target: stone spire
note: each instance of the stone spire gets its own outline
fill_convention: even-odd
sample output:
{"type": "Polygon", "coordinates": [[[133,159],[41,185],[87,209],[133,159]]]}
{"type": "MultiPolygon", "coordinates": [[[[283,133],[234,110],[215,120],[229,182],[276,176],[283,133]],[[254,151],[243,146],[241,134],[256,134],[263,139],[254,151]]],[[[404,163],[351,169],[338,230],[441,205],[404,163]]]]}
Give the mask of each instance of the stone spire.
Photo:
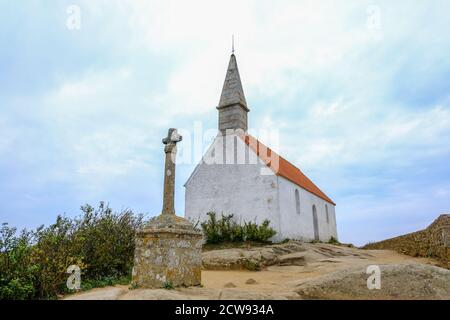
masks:
{"type": "Polygon", "coordinates": [[[247,118],[247,114],[249,111],[245,97],[240,77],[235,55],[232,53],[229,63],[221,95],[219,104],[217,108],[219,111],[219,130],[224,131],[227,129],[240,129],[246,132],[248,127],[247,118]]]}

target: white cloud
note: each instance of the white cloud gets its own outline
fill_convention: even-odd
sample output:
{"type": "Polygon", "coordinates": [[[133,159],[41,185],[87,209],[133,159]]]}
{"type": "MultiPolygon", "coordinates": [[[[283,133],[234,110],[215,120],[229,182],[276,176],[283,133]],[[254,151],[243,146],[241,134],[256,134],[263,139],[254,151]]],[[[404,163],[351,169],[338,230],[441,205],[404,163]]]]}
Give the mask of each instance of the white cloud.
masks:
{"type": "Polygon", "coordinates": [[[47,93],[42,97],[42,101],[44,109],[42,116],[53,121],[62,121],[66,123],[70,121],[79,121],[85,117],[101,114],[105,115],[118,109],[122,110],[128,106],[122,104],[128,97],[123,94],[128,87],[127,83],[132,80],[130,70],[125,68],[120,69],[88,71],[80,77],[72,80],[67,80],[63,82],[52,91],[47,93]]]}
{"type": "Polygon", "coordinates": [[[73,159],[77,165],[77,172],[86,177],[92,176],[97,177],[111,177],[124,176],[132,170],[142,169],[143,170],[151,170],[150,166],[147,162],[149,159],[135,149],[145,148],[147,140],[141,131],[131,128],[116,128],[105,128],[92,132],[91,134],[80,137],[79,141],[76,141],[72,147],[73,159]]]}
{"type": "Polygon", "coordinates": [[[175,57],[177,67],[168,80],[166,90],[153,98],[177,114],[204,114],[217,104],[231,47],[231,35],[235,33],[237,54],[246,91],[260,98],[278,96],[288,98],[296,91],[291,74],[297,72],[307,75],[325,71],[353,52],[370,45],[372,41],[364,23],[366,13],[363,7],[352,5],[337,5],[332,2],[320,3],[313,1],[288,1],[278,6],[259,1],[229,1],[222,3],[207,1],[133,1],[128,4],[130,31],[135,48],[141,50],[145,48],[151,52],[175,57]],[[356,14],[361,14],[361,20],[351,24],[346,19],[356,14]]]}
{"type": "MultiPolygon", "coordinates": [[[[423,110],[411,110],[400,108],[389,110],[384,109],[386,114],[379,116],[376,108],[360,109],[361,105],[345,101],[337,100],[327,104],[319,103],[299,124],[297,128],[301,128],[302,134],[292,135],[282,134],[282,150],[299,163],[312,168],[328,166],[342,166],[354,164],[365,165],[387,163],[391,166],[410,164],[417,160],[440,155],[450,152],[450,145],[448,141],[450,134],[450,109],[442,106],[438,106],[423,110]]],[[[293,126],[290,130],[294,130],[293,126]]]]}
{"type": "Polygon", "coordinates": [[[155,157],[162,147],[154,143],[156,134],[163,128],[167,128],[168,111],[161,110],[159,105],[148,101],[153,98],[140,90],[141,85],[136,83],[135,75],[132,69],[124,67],[122,68],[98,71],[89,71],[78,78],[60,83],[58,87],[44,95],[36,101],[37,111],[34,117],[45,131],[45,135],[51,136],[61,154],[57,154],[64,175],[51,176],[57,180],[70,181],[83,188],[88,188],[100,193],[106,190],[111,181],[144,171],[148,174],[155,174],[155,157]]]}

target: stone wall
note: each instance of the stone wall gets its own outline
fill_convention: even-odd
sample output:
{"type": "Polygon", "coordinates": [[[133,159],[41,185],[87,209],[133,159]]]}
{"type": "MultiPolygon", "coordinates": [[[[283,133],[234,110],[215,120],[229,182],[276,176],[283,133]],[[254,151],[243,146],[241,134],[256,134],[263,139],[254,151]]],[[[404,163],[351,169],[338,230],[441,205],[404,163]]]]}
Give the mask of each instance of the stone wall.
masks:
{"type": "Polygon", "coordinates": [[[363,247],[365,249],[387,249],[394,250],[400,253],[416,257],[429,257],[438,260],[443,267],[450,268],[450,214],[443,214],[437,219],[426,229],[394,238],[374,243],[370,243],[363,247]]]}
{"type": "Polygon", "coordinates": [[[174,287],[183,286],[193,286],[201,284],[201,249],[203,241],[201,233],[194,230],[185,230],[165,228],[166,229],[145,229],[137,233],[135,255],[132,276],[133,284],[138,287],[147,288],[161,288],[169,285],[174,287]]]}

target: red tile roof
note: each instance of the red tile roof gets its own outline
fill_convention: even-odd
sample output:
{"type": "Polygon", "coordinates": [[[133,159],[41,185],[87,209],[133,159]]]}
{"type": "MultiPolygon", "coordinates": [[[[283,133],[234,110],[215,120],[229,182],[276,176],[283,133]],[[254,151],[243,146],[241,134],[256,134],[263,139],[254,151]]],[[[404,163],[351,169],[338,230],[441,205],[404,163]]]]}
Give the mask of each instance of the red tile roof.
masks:
{"type": "Polygon", "coordinates": [[[323,192],[304,174],[295,166],[253,137],[249,135],[241,135],[241,137],[245,142],[258,156],[268,167],[272,169],[277,176],[280,176],[288,180],[313,194],[334,205],[337,205],[323,192]]]}

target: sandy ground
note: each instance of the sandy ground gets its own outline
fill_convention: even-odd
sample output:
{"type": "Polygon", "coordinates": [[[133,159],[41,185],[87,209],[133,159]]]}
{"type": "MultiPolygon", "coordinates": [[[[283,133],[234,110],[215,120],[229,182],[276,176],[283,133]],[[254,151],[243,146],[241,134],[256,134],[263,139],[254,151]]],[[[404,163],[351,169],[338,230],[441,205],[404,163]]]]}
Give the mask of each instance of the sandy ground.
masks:
{"type": "MultiPolygon", "coordinates": [[[[407,265],[411,264],[436,265],[436,262],[429,259],[412,257],[385,250],[361,250],[354,248],[346,248],[347,255],[324,258],[318,255],[304,266],[293,265],[289,266],[270,266],[261,271],[229,270],[202,270],[202,286],[190,288],[180,288],[175,290],[153,289],[139,289],[129,290],[128,286],[121,286],[101,288],[79,293],[65,297],[65,299],[85,300],[98,299],[104,300],[131,299],[141,300],[146,299],[302,299],[298,292],[297,287],[312,280],[344,270],[359,268],[363,271],[370,265],[407,265]]],[[[309,244],[308,251],[317,251],[317,245],[309,244]]],[[[327,245],[321,245],[321,249],[333,249],[339,247],[327,245]]]]}

